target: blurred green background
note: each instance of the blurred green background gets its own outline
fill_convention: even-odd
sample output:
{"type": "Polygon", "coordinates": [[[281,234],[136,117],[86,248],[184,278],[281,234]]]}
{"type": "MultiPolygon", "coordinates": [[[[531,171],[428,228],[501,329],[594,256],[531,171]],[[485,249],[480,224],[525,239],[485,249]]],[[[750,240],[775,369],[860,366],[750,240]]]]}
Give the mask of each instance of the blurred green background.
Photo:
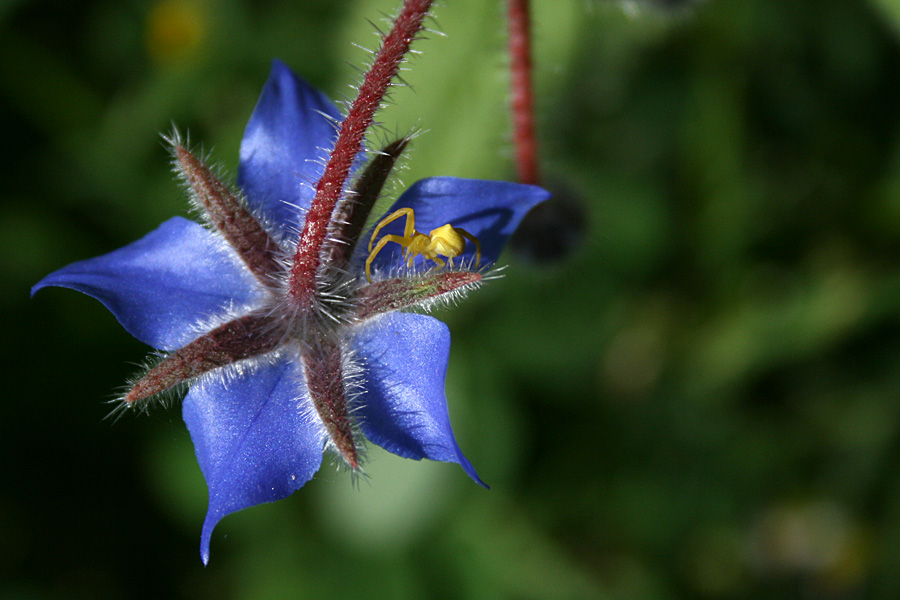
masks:
{"type": "MultiPolygon", "coordinates": [[[[51,289],[29,301],[28,288],[55,268],[123,246],[187,207],[158,134],[175,124],[234,173],[242,130],[275,56],[336,98],[347,95],[368,55],[352,45],[377,46],[372,25],[399,0],[305,0],[258,2],[231,0],[1,0],[0,5],[0,114],[4,143],[0,208],[3,413],[0,422],[0,599],[285,598],[448,599],[899,598],[900,583],[900,3],[895,0],[709,0],[681,9],[662,4],[577,0],[535,0],[537,83],[544,172],[583,200],[587,226],[582,245],[559,263],[535,264],[509,253],[507,274],[441,315],[454,333],[447,390],[459,443],[493,490],[479,489],[454,465],[407,461],[373,449],[369,481],[357,487],[327,460],[318,477],[290,499],[227,517],[216,530],[210,567],[203,569],[197,550],[207,494],[177,407],[111,420],[109,403],[149,350],[128,336],[97,302],[71,291],[51,289]]],[[[421,127],[402,182],[434,175],[511,179],[502,0],[456,0],[437,7],[435,27],[448,35],[420,41],[406,77],[415,90],[397,89],[378,140],[421,127]]],[[[543,236],[568,238],[585,220],[575,218],[543,236]]]]}

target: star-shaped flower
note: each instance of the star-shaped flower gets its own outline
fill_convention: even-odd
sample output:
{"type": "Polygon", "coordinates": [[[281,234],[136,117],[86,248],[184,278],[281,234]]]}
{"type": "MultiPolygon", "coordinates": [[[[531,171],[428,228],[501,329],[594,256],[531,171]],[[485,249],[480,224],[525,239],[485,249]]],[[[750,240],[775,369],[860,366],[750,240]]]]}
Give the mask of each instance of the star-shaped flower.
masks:
{"type": "Polygon", "coordinates": [[[237,194],[218,180],[208,168],[173,137],[174,162],[206,220],[206,226],[176,216],[140,240],[103,256],[75,263],[45,277],[31,292],[50,286],[70,287],[100,300],[132,335],[162,352],[159,362],[138,380],[124,397],[125,406],[136,405],[180,383],[189,385],[182,408],[209,491],[209,510],[202,529],[201,556],[208,561],[211,532],[223,516],[253,505],[286,497],[309,481],[320,467],[324,449],[331,448],[354,470],[359,466],[363,437],[402,457],[458,463],[478,483],[484,485],[458,446],[451,429],[444,389],[450,341],[447,326],[432,317],[400,310],[426,306],[476,286],[526,212],[549,195],[540,188],[504,182],[439,177],[421,180],[404,192],[387,214],[406,208],[378,233],[408,240],[403,216],[414,215],[416,233],[449,224],[475,237],[457,254],[442,252],[446,266],[417,255],[411,263],[401,243],[385,243],[374,255],[362,235],[366,219],[406,139],[388,145],[357,172],[328,220],[311,302],[297,302],[293,278],[309,232],[304,228],[323,171],[325,150],[335,146],[337,107],[277,60],[247,127],[241,147],[237,194]],[[365,277],[368,261],[374,283],[365,277]]]}

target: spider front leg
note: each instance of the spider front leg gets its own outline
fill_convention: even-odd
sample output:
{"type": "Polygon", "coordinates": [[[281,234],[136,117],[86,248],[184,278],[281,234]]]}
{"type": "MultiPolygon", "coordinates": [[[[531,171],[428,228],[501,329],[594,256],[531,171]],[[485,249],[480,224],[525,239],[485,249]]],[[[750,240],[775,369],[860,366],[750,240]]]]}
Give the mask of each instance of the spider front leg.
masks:
{"type": "Polygon", "coordinates": [[[403,238],[411,238],[414,232],[414,212],[412,208],[407,207],[398,209],[380,221],[375,228],[371,237],[368,250],[371,254],[373,245],[378,234],[382,228],[401,217],[406,216],[407,220],[405,225],[403,238]]]}
{"type": "Polygon", "coordinates": [[[389,234],[381,238],[373,251],[371,251],[365,263],[365,271],[367,280],[370,284],[372,282],[370,268],[374,259],[387,243],[393,241],[405,249],[406,249],[411,240],[394,234],[389,234]]]}

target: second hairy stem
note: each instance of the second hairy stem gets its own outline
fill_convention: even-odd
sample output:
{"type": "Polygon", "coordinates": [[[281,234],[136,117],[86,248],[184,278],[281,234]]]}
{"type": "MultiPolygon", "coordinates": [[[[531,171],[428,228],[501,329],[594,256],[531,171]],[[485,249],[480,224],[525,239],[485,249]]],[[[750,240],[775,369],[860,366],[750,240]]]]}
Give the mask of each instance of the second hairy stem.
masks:
{"type": "Polygon", "coordinates": [[[518,178],[521,183],[537,185],[539,181],[537,150],[534,116],[534,97],[532,83],[531,32],[529,9],[529,0],[508,0],[509,46],[511,81],[511,107],[515,156],[518,178]]]}

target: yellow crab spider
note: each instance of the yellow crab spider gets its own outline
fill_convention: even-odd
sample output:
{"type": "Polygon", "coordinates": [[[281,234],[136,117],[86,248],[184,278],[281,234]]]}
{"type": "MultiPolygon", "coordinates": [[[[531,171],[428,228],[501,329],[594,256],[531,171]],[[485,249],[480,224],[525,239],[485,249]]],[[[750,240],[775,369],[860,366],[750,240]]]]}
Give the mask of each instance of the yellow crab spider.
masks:
{"type": "Polygon", "coordinates": [[[388,242],[394,242],[404,248],[404,257],[407,261],[407,266],[411,267],[415,257],[421,255],[426,259],[434,261],[440,268],[446,265],[445,261],[438,256],[447,257],[452,267],[452,259],[462,254],[465,249],[465,239],[474,243],[476,248],[475,265],[480,263],[481,246],[477,238],[463,229],[446,224],[435,229],[426,234],[416,231],[414,227],[414,210],[408,207],[398,209],[379,222],[374,231],[369,244],[369,255],[365,264],[366,279],[371,282],[370,264],[388,242]],[[388,234],[381,238],[372,250],[380,229],[401,217],[407,217],[403,236],[388,234]]]}

